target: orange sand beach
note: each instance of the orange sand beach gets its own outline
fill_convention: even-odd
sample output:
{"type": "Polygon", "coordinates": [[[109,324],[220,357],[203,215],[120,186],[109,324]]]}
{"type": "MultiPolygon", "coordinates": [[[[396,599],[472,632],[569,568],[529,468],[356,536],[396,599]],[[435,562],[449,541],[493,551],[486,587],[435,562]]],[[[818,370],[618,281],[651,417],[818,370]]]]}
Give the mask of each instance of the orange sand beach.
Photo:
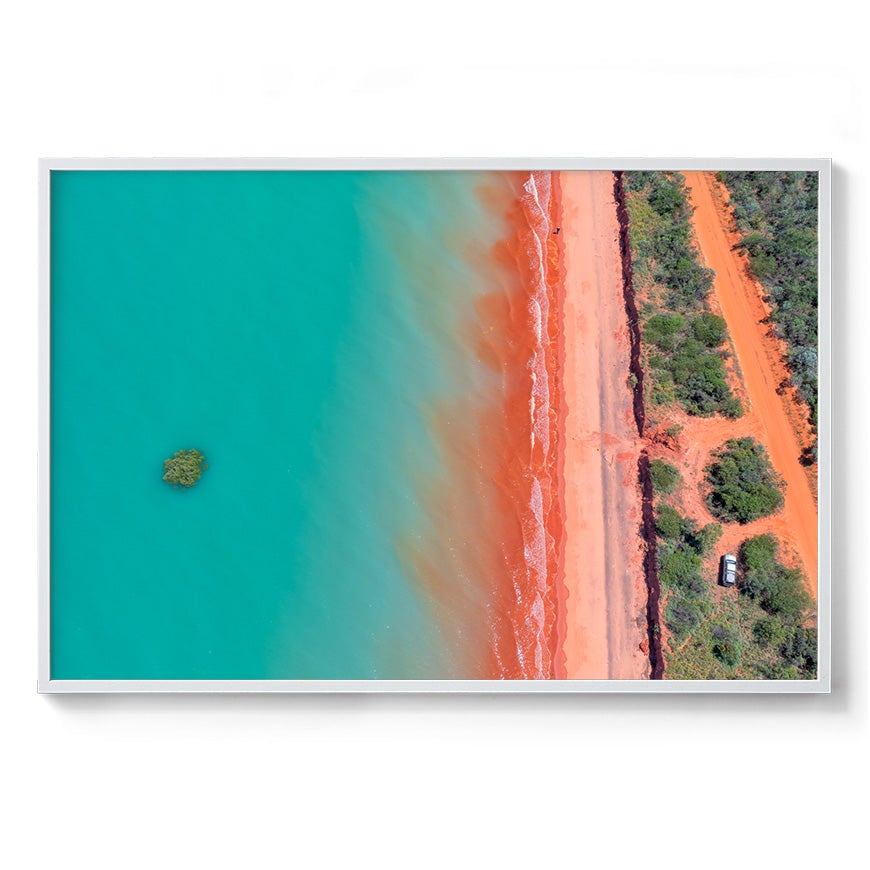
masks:
{"type": "Polygon", "coordinates": [[[637,464],[641,446],[632,415],[632,394],[629,385],[629,338],[624,305],[613,173],[609,172],[560,172],[562,243],[564,247],[564,387],[565,406],[564,491],[566,622],[563,648],[567,679],[647,679],[650,664],[642,646],[646,638],[646,590],[642,566],[641,499],[637,476],[637,464]]]}

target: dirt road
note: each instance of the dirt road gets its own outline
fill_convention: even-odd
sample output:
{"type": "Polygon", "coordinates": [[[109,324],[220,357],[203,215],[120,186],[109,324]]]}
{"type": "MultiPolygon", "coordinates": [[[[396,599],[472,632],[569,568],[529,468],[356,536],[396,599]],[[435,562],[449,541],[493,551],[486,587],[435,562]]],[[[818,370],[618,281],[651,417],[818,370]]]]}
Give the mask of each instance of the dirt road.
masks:
{"type": "Polygon", "coordinates": [[[641,645],[646,636],[645,589],[642,564],[641,509],[636,467],[640,448],[632,412],[632,394],[627,382],[629,371],[629,339],[622,294],[622,278],[612,172],[561,172],[562,232],[565,247],[564,382],[567,411],[565,419],[565,579],[568,590],[565,650],[568,679],[647,679],[650,665],[641,645]]]}
{"type": "Polygon", "coordinates": [[[726,216],[714,195],[715,178],[709,173],[687,171],[685,175],[692,205],[696,208],[692,221],[705,264],[716,271],[714,290],[734,346],[750,406],[744,418],[732,424],[735,434],[743,428],[755,431],[769,452],[773,465],[786,484],[784,509],[776,518],[777,531],[794,549],[803,565],[813,597],[817,597],[818,556],[817,547],[817,509],[806,472],[799,462],[802,447],[790,422],[786,405],[776,390],[783,378],[782,360],[763,320],[768,315],[757,284],[747,276],[739,255],[732,250],[734,240],[725,221],[726,216]]]}

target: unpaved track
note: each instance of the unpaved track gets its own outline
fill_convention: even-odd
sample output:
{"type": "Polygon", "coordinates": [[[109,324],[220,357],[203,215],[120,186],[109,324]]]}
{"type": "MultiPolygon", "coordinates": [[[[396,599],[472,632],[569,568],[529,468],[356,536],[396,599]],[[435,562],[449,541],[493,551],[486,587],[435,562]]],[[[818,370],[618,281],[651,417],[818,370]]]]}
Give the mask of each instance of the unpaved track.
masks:
{"type": "Polygon", "coordinates": [[[637,467],[640,445],[632,411],[632,394],[627,382],[630,350],[624,304],[613,176],[611,172],[564,172],[560,174],[562,203],[562,235],[565,248],[564,382],[567,411],[565,419],[565,580],[568,592],[565,644],[567,678],[574,679],[647,679],[650,665],[641,647],[646,635],[645,596],[640,530],[641,512],[637,467]]]}
{"type": "MultiPolygon", "coordinates": [[[[817,598],[818,557],[817,546],[817,509],[806,473],[799,461],[801,446],[789,419],[783,399],[776,392],[781,379],[770,356],[775,352],[762,319],[766,314],[757,285],[746,276],[739,255],[732,251],[732,240],[713,193],[715,178],[708,172],[685,172],[685,176],[692,204],[695,208],[693,220],[697,240],[706,264],[716,272],[714,290],[728,327],[741,370],[750,405],[744,425],[758,429],[760,439],[768,450],[774,467],[786,482],[785,504],[776,524],[785,530],[786,541],[793,546],[803,564],[810,592],[817,598]]],[[[741,420],[734,424],[735,431],[740,428],[741,420]]]]}

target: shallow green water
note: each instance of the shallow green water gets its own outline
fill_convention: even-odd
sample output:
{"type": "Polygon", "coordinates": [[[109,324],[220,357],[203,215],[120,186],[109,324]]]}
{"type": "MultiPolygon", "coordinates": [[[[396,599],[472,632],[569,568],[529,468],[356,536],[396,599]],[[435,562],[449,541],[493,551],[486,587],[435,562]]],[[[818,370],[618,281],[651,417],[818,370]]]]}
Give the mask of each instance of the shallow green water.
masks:
{"type": "Polygon", "coordinates": [[[71,172],[52,173],[52,311],[51,672],[54,679],[382,678],[462,676],[462,663],[397,555],[396,542],[422,523],[414,478],[439,476],[438,453],[426,425],[427,408],[436,402],[487,387],[458,332],[481,288],[472,270],[457,253],[456,238],[471,238],[484,251],[501,231],[482,208],[469,175],[445,173],[71,172]],[[162,460],[181,448],[198,448],[210,466],[197,487],[182,493],[161,482],[162,460]]]}

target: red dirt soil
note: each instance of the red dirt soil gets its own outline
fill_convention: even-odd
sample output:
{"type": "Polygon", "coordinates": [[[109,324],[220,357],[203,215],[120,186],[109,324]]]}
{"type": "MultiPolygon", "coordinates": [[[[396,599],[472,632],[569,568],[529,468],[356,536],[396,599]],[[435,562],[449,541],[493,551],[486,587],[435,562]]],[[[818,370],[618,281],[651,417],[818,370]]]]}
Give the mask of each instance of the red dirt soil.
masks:
{"type": "MultiPolygon", "coordinates": [[[[772,335],[767,323],[770,312],[763,300],[763,290],[747,271],[745,258],[733,249],[739,238],[732,229],[733,219],[713,173],[685,172],[690,201],[694,208],[693,223],[702,258],[716,273],[713,287],[717,303],[726,321],[745,388],[744,404],[750,405],[739,420],[693,418],[681,413],[669,413],[667,422],[684,426],[678,440],[681,445],[679,464],[685,481],[681,494],[686,510],[700,522],[712,521],[701,490],[710,450],[718,447],[727,439],[751,435],[766,446],[775,469],[785,482],[785,505],[779,514],[745,525],[727,524],[717,551],[734,551],[745,538],[771,531],[781,539],[786,562],[797,558],[804,570],[809,590],[817,598],[818,557],[817,546],[817,508],[807,471],[798,460],[809,437],[806,413],[796,406],[794,396],[777,388],[788,378],[780,341],[772,335]]],[[[653,444],[650,454],[674,461],[674,456],[664,444],[653,444]]]]}

